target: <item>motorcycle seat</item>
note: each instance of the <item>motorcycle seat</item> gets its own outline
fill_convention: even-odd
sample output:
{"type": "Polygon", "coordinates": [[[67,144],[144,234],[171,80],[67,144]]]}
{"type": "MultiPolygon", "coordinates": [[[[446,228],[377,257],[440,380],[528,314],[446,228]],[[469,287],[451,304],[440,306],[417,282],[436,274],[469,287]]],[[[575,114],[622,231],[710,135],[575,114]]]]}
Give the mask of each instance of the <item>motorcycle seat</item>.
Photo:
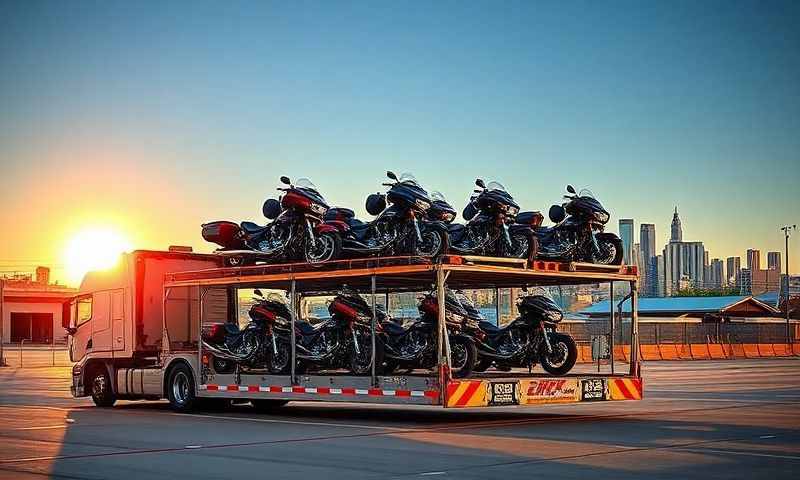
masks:
{"type": "Polygon", "coordinates": [[[265,229],[266,227],[257,224],[253,222],[243,221],[240,225],[243,231],[249,234],[256,233],[265,229]]]}
{"type": "Polygon", "coordinates": [[[300,330],[301,334],[306,335],[311,335],[317,332],[325,327],[332,320],[328,319],[320,322],[316,324],[312,324],[306,321],[296,321],[295,323],[296,327],[300,330]]]}
{"type": "Polygon", "coordinates": [[[404,334],[408,329],[405,327],[395,322],[391,321],[388,321],[381,324],[382,330],[387,334],[391,336],[395,336],[404,334]]]}
{"type": "Polygon", "coordinates": [[[490,336],[495,336],[503,332],[505,328],[498,327],[492,323],[487,321],[479,321],[479,328],[483,331],[490,336]]]}
{"type": "Polygon", "coordinates": [[[240,333],[240,329],[237,323],[228,322],[224,324],[224,328],[227,335],[236,335],[240,333]]]}

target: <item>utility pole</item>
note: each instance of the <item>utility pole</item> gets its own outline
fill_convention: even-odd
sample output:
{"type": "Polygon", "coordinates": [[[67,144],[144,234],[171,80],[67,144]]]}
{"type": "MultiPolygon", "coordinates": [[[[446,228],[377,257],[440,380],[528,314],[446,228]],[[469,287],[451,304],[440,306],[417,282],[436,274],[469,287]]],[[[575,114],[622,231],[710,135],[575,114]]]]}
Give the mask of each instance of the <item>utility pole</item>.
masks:
{"type": "Polygon", "coordinates": [[[785,263],[786,269],[784,286],[785,288],[785,304],[786,332],[787,344],[792,344],[791,336],[790,315],[789,302],[790,298],[789,291],[790,278],[789,271],[789,239],[791,232],[796,230],[796,224],[790,225],[792,226],[786,225],[780,228],[784,232],[785,238],[785,263]]]}

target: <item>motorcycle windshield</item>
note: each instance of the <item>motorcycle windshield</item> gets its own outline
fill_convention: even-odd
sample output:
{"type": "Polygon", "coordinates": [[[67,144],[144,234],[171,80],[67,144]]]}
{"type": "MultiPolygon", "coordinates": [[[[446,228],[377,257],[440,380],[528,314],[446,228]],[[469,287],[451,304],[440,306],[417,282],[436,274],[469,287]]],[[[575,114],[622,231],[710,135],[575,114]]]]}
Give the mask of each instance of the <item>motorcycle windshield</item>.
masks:
{"type": "Polygon", "coordinates": [[[323,196],[320,194],[316,186],[307,178],[300,178],[295,182],[294,187],[299,190],[305,195],[315,202],[327,205],[327,203],[323,196]]]}
{"type": "Polygon", "coordinates": [[[430,196],[432,201],[438,201],[446,203],[448,203],[446,198],[445,197],[441,192],[437,191],[433,191],[430,196]]]}
{"type": "Polygon", "coordinates": [[[490,191],[500,191],[508,193],[507,190],[504,185],[496,181],[492,181],[487,184],[487,185],[486,189],[490,191]]]}
{"type": "Polygon", "coordinates": [[[477,308],[468,298],[464,293],[457,293],[457,297],[466,312],[468,317],[480,321],[485,319],[484,317],[477,308]]]}
{"type": "Polygon", "coordinates": [[[414,175],[412,173],[408,172],[403,172],[397,180],[401,183],[405,183],[414,185],[421,188],[421,186],[414,175]]]}

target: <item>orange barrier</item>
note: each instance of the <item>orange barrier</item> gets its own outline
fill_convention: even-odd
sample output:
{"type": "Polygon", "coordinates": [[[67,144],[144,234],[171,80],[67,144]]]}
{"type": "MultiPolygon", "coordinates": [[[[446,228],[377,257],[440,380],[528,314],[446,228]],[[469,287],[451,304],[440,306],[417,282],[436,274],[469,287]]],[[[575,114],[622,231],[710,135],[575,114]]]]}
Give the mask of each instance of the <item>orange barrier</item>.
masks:
{"type": "Polygon", "coordinates": [[[745,358],[760,358],[759,348],[758,350],[758,344],[742,344],[743,349],[745,358]]]}
{"type": "Polygon", "coordinates": [[[663,360],[659,347],[656,345],[640,345],[640,355],[643,360],[648,361],[663,360]]]}
{"type": "Polygon", "coordinates": [[[791,346],[788,344],[773,344],[772,346],[774,353],[776,357],[786,357],[792,355],[791,346]]]}
{"type": "Polygon", "coordinates": [[[758,352],[759,350],[759,355],[762,357],[774,357],[775,353],[773,349],[772,344],[757,344],[758,352]]]}
{"type": "Polygon", "coordinates": [[[707,346],[710,358],[713,359],[725,359],[729,358],[725,350],[724,345],[720,344],[708,344],[707,346]]]}
{"type": "Polygon", "coordinates": [[[800,356],[800,343],[793,343],[792,346],[792,351],[794,355],[799,356],[800,356]]]}
{"type": "Polygon", "coordinates": [[[732,357],[735,358],[746,358],[744,347],[742,344],[733,344],[731,348],[733,353],[732,357]]]}
{"type": "Polygon", "coordinates": [[[678,345],[672,344],[666,345],[660,345],[658,346],[662,359],[667,360],[679,360],[678,349],[678,345]]]}
{"type": "Polygon", "coordinates": [[[615,362],[616,361],[626,361],[625,354],[623,348],[623,346],[617,345],[616,344],[613,348],[613,353],[615,362]]]}
{"type": "Polygon", "coordinates": [[[708,344],[690,344],[689,347],[690,353],[693,359],[700,360],[706,360],[711,358],[709,353],[708,344]]]}
{"type": "Polygon", "coordinates": [[[582,363],[591,363],[592,361],[591,346],[586,346],[582,345],[578,347],[578,361],[582,363]]]}
{"type": "Polygon", "coordinates": [[[693,358],[691,350],[690,345],[684,344],[685,345],[681,345],[678,349],[678,355],[680,359],[685,360],[692,360],[693,358]]]}

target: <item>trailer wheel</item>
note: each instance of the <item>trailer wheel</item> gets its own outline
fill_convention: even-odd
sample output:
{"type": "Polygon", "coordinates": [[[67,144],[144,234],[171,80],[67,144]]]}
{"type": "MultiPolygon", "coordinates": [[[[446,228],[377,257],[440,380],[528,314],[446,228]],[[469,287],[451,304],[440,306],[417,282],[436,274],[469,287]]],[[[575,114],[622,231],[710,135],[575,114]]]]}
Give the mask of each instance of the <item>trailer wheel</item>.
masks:
{"type": "Polygon", "coordinates": [[[167,395],[172,409],[177,412],[186,412],[191,411],[196,400],[194,381],[191,371],[187,365],[180,363],[173,368],[170,372],[167,388],[167,395]]]}
{"type": "Polygon", "coordinates": [[[258,412],[266,413],[270,412],[285,405],[289,402],[288,400],[268,399],[254,399],[250,401],[258,412]]]}
{"type": "Polygon", "coordinates": [[[116,400],[108,373],[103,365],[98,365],[93,368],[88,376],[92,399],[97,407],[112,407],[116,400]]]}

